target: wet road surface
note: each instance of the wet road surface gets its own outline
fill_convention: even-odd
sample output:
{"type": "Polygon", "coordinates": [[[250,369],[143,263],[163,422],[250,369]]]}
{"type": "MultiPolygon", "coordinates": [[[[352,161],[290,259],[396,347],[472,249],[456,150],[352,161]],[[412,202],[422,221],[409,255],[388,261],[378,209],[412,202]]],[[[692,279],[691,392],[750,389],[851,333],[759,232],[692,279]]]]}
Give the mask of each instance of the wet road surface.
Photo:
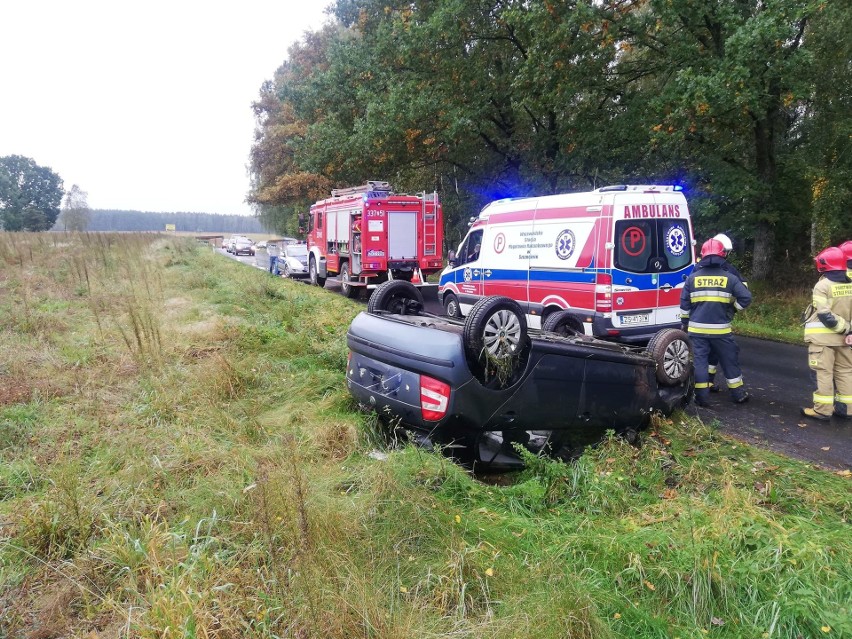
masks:
{"type": "MultiPolygon", "coordinates": [[[[746,404],[738,405],[731,403],[726,389],[711,395],[711,408],[701,408],[691,405],[686,412],[697,416],[707,423],[717,420],[721,431],[753,444],[837,470],[852,469],[852,421],[834,417],[830,422],[820,422],[804,418],[799,414],[802,407],[811,406],[814,387],[807,364],[807,347],[739,336],[735,338],[740,346],[740,361],[746,386],[752,398],[746,404]]],[[[716,375],[716,382],[724,386],[721,371],[716,375]]]]}
{"type": "MultiPolygon", "coordinates": [[[[829,422],[820,422],[806,419],[800,415],[800,408],[811,405],[814,387],[807,364],[807,347],[739,336],[735,338],[740,346],[740,361],[746,386],[751,397],[749,402],[737,406],[730,401],[721,370],[715,379],[724,389],[719,393],[711,394],[711,407],[702,409],[692,404],[685,410],[688,414],[697,416],[707,424],[714,424],[722,432],[748,443],[834,470],[852,469],[852,421],[834,418],[829,422]]],[[[427,312],[442,314],[443,310],[437,299],[437,286],[423,289],[427,312]]],[[[339,283],[330,279],[325,285],[328,290],[340,293],[339,283]]],[[[234,258],[256,267],[254,257],[243,256],[234,258]]]]}

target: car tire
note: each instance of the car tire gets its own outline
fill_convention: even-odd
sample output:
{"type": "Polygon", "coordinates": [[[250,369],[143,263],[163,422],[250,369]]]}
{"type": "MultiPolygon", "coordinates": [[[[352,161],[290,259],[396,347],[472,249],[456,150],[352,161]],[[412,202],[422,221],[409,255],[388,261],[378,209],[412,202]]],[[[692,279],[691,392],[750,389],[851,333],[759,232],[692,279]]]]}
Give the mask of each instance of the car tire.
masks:
{"type": "Polygon", "coordinates": [[[517,302],[509,298],[500,296],[482,298],[472,308],[464,323],[463,338],[466,356],[472,370],[482,382],[500,388],[507,387],[515,382],[526,358],[530,345],[525,314],[517,302]]]}
{"type": "Polygon", "coordinates": [[[309,266],[310,283],[315,286],[324,287],[327,278],[319,276],[316,261],[313,255],[310,259],[309,266]]]}
{"type": "Polygon", "coordinates": [[[351,284],[351,276],[349,262],[344,262],[341,267],[340,277],[341,285],[341,291],[345,297],[352,299],[358,296],[360,292],[360,288],[356,287],[351,284]]]}
{"type": "Polygon", "coordinates": [[[669,328],[661,330],[654,335],[647,346],[647,350],[656,362],[656,377],[660,384],[668,386],[675,386],[680,385],[687,381],[692,374],[693,366],[693,354],[691,344],[686,333],[682,330],[669,328]]]}
{"type": "Polygon", "coordinates": [[[380,312],[396,314],[415,314],[421,312],[424,306],[424,301],[420,290],[409,282],[402,280],[390,280],[381,284],[374,290],[367,303],[367,309],[370,314],[380,312]]]}
{"type": "Polygon", "coordinates": [[[453,319],[462,319],[463,317],[460,308],[458,299],[455,294],[450,292],[445,294],[443,298],[443,307],[446,316],[453,319]]]}
{"type": "Polygon", "coordinates": [[[282,277],[289,278],[291,274],[289,266],[285,261],[283,269],[282,277]]]}
{"type": "Polygon", "coordinates": [[[542,327],[542,331],[553,333],[562,336],[584,335],[584,331],[581,323],[576,317],[565,311],[556,311],[551,313],[546,317],[542,327]]]}

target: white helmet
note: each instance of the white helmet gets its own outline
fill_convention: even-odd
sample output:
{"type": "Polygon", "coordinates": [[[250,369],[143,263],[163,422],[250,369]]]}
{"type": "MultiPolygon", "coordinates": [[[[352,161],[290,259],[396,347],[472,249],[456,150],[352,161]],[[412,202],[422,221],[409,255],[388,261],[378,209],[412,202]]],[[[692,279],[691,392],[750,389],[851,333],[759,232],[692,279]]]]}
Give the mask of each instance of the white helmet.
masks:
{"type": "Polygon", "coordinates": [[[726,253],[732,251],[733,247],[732,240],[726,235],[721,233],[716,235],[713,239],[717,240],[722,243],[723,246],[726,253]]]}

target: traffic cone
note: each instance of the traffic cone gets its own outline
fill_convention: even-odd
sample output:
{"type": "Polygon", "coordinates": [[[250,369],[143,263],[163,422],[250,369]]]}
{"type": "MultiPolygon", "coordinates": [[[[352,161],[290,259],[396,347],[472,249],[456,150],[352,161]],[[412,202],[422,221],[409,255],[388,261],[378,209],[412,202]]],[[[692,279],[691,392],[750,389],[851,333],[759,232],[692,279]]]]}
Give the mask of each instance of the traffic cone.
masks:
{"type": "Polygon", "coordinates": [[[421,284],[422,282],[420,277],[420,273],[419,268],[415,268],[412,276],[411,283],[416,285],[417,284],[421,284]]]}

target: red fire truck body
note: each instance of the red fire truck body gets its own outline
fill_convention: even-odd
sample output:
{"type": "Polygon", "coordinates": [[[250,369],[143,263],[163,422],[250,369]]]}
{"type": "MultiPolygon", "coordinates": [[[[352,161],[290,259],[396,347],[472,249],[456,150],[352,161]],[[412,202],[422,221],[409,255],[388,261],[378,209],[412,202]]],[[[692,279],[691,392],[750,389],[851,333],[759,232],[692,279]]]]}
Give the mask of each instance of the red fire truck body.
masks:
{"type": "Polygon", "coordinates": [[[311,208],[307,239],[310,279],[313,284],[323,286],[327,277],[338,277],[344,294],[353,298],[365,287],[371,288],[389,279],[405,279],[421,285],[425,276],[442,270],[443,227],[442,210],[436,193],[411,195],[395,194],[387,182],[371,181],[359,187],[332,190],[332,197],[316,202],[311,208]]]}

